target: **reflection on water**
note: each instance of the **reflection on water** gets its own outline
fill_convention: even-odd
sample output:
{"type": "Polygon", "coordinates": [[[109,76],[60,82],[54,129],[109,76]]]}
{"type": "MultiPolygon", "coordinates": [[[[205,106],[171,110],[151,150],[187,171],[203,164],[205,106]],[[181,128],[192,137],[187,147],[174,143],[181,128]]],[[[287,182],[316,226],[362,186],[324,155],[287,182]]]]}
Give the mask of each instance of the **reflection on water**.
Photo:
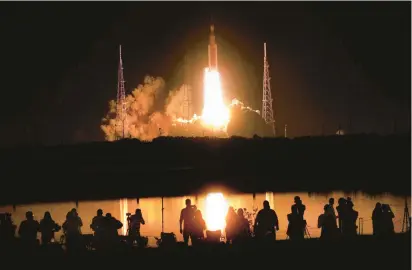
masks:
{"type": "MultiPolygon", "coordinates": [[[[360,193],[354,194],[346,194],[337,192],[326,195],[317,195],[305,193],[285,193],[279,194],[267,192],[262,194],[225,194],[223,198],[218,195],[212,200],[206,194],[195,196],[164,198],[163,204],[164,208],[163,218],[164,232],[174,232],[179,241],[183,240],[179,230],[179,219],[181,209],[185,207],[185,199],[189,198],[203,213],[208,226],[217,227],[225,226],[221,215],[227,210],[227,206],[232,206],[236,209],[242,207],[251,212],[255,209],[261,209],[264,200],[268,200],[272,208],[278,213],[280,230],[279,229],[277,239],[286,239],[287,217],[293,203],[294,196],[299,195],[306,207],[305,217],[311,237],[320,237],[320,231],[317,227],[317,220],[329,198],[334,197],[337,203],[337,198],[351,196],[355,206],[354,209],[359,212],[359,218],[363,218],[363,234],[372,234],[372,224],[371,215],[376,202],[386,203],[390,205],[395,215],[394,223],[396,232],[401,232],[404,209],[404,198],[390,195],[383,195],[372,197],[360,193]],[[211,210],[216,211],[215,216],[211,210]]],[[[162,198],[143,198],[141,199],[127,199],[107,201],[92,201],[78,202],[78,212],[83,221],[82,233],[92,233],[89,225],[96,212],[100,208],[106,213],[110,213],[115,217],[123,222],[124,226],[118,233],[125,234],[127,229],[126,213],[130,212],[134,213],[136,208],[141,208],[146,224],[141,227],[141,234],[149,237],[149,245],[155,245],[155,237],[159,237],[162,230],[162,198]]],[[[25,216],[25,212],[31,210],[37,220],[42,219],[45,211],[50,211],[54,220],[61,225],[64,221],[67,212],[76,207],[76,203],[71,203],[38,204],[28,205],[18,205],[14,212],[12,206],[0,207],[0,212],[10,212],[16,225],[19,225],[25,216]]],[[[60,238],[61,232],[56,234],[56,239],[60,238]]],[[[410,197],[408,203],[410,207],[410,197]]]]}

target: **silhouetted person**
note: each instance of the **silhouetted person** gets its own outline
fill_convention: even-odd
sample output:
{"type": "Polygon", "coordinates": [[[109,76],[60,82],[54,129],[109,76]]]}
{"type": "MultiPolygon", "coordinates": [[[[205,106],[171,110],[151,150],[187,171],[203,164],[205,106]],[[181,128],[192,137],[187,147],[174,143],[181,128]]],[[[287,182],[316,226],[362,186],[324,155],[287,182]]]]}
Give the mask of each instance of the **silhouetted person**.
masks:
{"type": "Polygon", "coordinates": [[[200,210],[196,210],[194,216],[194,225],[193,236],[192,240],[193,244],[197,244],[204,240],[204,230],[206,230],[206,224],[202,216],[202,214],[200,210]]]}
{"type": "Polygon", "coordinates": [[[329,204],[328,211],[334,218],[335,219],[335,223],[337,223],[337,219],[336,221],[337,218],[334,205],[335,201],[334,198],[330,198],[329,200],[329,204]]]}
{"type": "Polygon", "coordinates": [[[236,234],[236,224],[237,216],[235,212],[233,207],[229,207],[228,212],[226,216],[226,229],[225,227],[226,234],[226,238],[228,243],[231,243],[234,238],[236,234]]]}
{"type": "Polygon", "coordinates": [[[301,215],[299,214],[298,209],[299,208],[291,206],[291,213],[287,215],[288,222],[287,235],[288,235],[290,240],[300,240],[304,239],[304,233],[305,225],[301,215]]]}
{"type": "Polygon", "coordinates": [[[107,213],[104,219],[104,231],[106,243],[108,246],[106,247],[116,247],[119,242],[119,238],[118,229],[122,228],[123,226],[122,222],[113,217],[112,217],[111,213],[107,213]]]}
{"type": "Polygon", "coordinates": [[[94,233],[94,237],[93,241],[95,246],[98,248],[102,243],[104,235],[105,223],[105,218],[103,215],[103,211],[102,209],[98,209],[97,211],[97,215],[92,219],[92,223],[90,224],[90,228],[92,229],[94,233]]]}
{"type": "Polygon", "coordinates": [[[62,226],[66,239],[66,245],[68,249],[69,250],[76,251],[84,248],[82,241],[81,227],[83,226],[82,220],[81,219],[78,215],[77,211],[74,207],[66,216],[66,219],[62,226]]]}
{"type": "Polygon", "coordinates": [[[382,231],[382,235],[386,236],[390,236],[394,234],[395,233],[394,229],[393,218],[395,218],[394,214],[388,204],[382,204],[382,228],[381,226],[382,231]]]}
{"type": "Polygon", "coordinates": [[[343,221],[345,218],[347,214],[347,203],[345,199],[344,198],[340,198],[338,201],[338,205],[336,208],[336,209],[338,213],[338,224],[339,230],[342,234],[344,229],[343,228],[344,224],[343,221]]]}
{"type": "Polygon", "coordinates": [[[336,221],[336,217],[331,213],[330,208],[333,207],[331,204],[326,204],[324,207],[324,213],[319,216],[318,219],[318,228],[321,228],[321,234],[320,238],[326,240],[334,239],[336,236],[338,231],[336,221]]]}
{"type": "Polygon", "coordinates": [[[383,217],[382,207],[381,203],[377,202],[375,207],[372,213],[372,219],[373,231],[373,235],[378,236],[381,234],[382,230],[382,215],[383,217]]]}
{"type": "Polygon", "coordinates": [[[237,232],[234,239],[234,242],[238,243],[242,243],[248,240],[251,236],[250,225],[249,220],[245,218],[243,209],[241,208],[240,207],[237,211],[236,219],[237,218],[236,222],[237,232]]]}
{"type": "Polygon", "coordinates": [[[292,213],[293,212],[295,212],[302,220],[304,219],[304,215],[306,208],[303,204],[299,196],[295,196],[294,199],[294,205],[292,205],[292,213]],[[294,211],[293,209],[294,207],[295,209],[294,211]]]}
{"type": "Polygon", "coordinates": [[[186,206],[184,209],[181,210],[180,220],[179,218],[180,233],[183,234],[184,241],[185,245],[188,245],[189,237],[191,238],[192,244],[193,242],[193,238],[192,233],[193,235],[194,219],[194,211],[195,211],[192,205],[191,204],[191,200],[187,198],[185,202],[186,206]],[[182,227],[183,224],[183,229],[182,227]]]}
{"type": "Polygon", "coordinates": [[[130,216],[130,221],[129,236],[130,236],[134,239],[138,239],[141,237],[140,228],[141,230],[141,225],[145,225],[145,221],[142,214],[141,209],[136,209],[134,215],[130,216]]]}
{"type": "Polygon", "coordinates": [[[52,239],[54,239],[54,233],[60,231],[61,227],[52,219],[50,212],[46,211],[43,218],[40,222],[40,226],[41,238],[42,245],[45,245],[51,243],[52,239]]]}
{"type": "Polygon", "coordinates": [[[37,234],[39,230],[40,226],[38,221],[34,220],[33,212],[29,211],[27,212],[26,213],[26,220],[22,221],[19,228],[18,233],[23,243],[26,247],[33,247],[37,245],[38,244],[37,239],[37,234]]]}
{"type": "Polygon", "coordinates": [[[260,210],[257,215],[255,221],[254,228],[255,234],[258,239],[267,239],[272,238],[270,239],[276,240],[276,233],[279,229],[279,225],[278,218],[276,212],[272,209],[270,209],[270,205],[268,201],[266,199],[263,203],[263,209],[260,210]]]}
{"type": "Polygon", "coordinates": [[[344,236],[348,237],[352,237],[357,235],[357,227],[356,223],[358,216],[358,212],[353,209],[354,206],[352,201],[347,199],[346,204],[346,209],[342,224],[343,226],[343,232],[344,236]]]}
{"type": "Polygon", "coordinates": [[[291,208],[291,214],[288,215],[289,224],[291,228],[290,235],[289,236],[291,240],[295,240],[304,239],[304,234],[306,227],[306,220],[304,219],[304,215],[306,208],[304,204],[302,202],[299,196],[295,196],[294,199],[294,203],[291,208]]]}
{"type": "Polygon", "coordinates": [[[15,237],[16,225],[14,224],[10,213],[3,213],[5,214],[1,214],[0,219],[0,244],[5,244],[7,245],[14,241],[15,237]]]}

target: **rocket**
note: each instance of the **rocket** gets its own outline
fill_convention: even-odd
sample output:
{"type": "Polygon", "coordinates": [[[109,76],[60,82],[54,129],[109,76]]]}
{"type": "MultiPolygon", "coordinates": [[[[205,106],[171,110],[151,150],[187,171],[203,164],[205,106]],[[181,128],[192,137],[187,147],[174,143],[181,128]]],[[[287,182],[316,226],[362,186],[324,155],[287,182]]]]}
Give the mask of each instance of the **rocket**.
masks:
{"type": "Polygon", "coordinates": [[[213,23],[210,27],[210,32],[208,50],[209,69],[210,70],[217,70],[217,45],[215,39],[214,31],[214,27],[213,23]]]}

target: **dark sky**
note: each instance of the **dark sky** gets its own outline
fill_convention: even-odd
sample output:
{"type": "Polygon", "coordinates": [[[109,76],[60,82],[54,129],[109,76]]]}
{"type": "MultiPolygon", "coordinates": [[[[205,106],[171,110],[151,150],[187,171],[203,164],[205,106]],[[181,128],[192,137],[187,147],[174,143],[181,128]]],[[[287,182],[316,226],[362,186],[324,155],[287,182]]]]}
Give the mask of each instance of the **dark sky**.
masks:
{"type": "Polygon", "coordinates": [[[259,110],[261,106],[263,63],[263,42],[267,41],[276,117],[280,127],[287,123],[292,136],[321,134],[323,128],[327,134],[333,132],[339,124],[350,129],[354,132],[392,132],[395,119],[398,131],[409,129],[410,109],[411,11],[410,2],[229,2],[225,3],[213,2],[145,2],[89,2],[1,2],[0,7],[1,114],[3,118],[0,135],[2,145],[36,142],[50,143],[103,140],[103,134],[100,129],[101,118],[106,114],[108,101],[116,96],[118,44],[122,44],[126,84],[128,92],[143,81],[144,75],[162,76],[166,81],[169,90],[182,83],[182,60],[188,55],[191,69],[190,80],[195,89],[195,109],[199,110],[201,102],[201,68],[206,65],[208,35],[210,19],[213,15],[219,49],[219,64],[227,99],[237,97],[259,110]]]}

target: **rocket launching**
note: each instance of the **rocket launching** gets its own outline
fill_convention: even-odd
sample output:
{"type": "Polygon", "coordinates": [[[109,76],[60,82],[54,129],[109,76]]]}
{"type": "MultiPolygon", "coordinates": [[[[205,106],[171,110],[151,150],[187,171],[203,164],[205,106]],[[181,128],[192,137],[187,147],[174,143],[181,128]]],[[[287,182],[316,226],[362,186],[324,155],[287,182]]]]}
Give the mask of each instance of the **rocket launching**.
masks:
{"type": "Polygon", "coordinates": [[[211,25],[210,28],[210,32],[208,50],[209,69],[209,70],[213,70],[217,71],[217,45],[215,40],[214,29],[214,25],[211,25]]]}

